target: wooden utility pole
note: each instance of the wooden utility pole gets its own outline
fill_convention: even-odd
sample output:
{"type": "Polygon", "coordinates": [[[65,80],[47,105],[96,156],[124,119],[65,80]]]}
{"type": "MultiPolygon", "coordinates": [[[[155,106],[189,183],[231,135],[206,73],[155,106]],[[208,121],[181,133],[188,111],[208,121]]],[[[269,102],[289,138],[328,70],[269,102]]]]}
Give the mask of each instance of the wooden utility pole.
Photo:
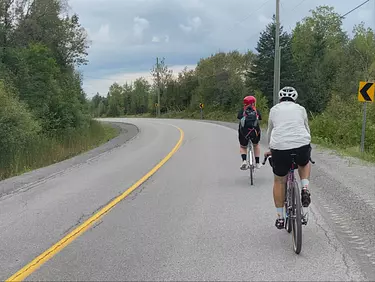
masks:
{"type": "Polygon", "coordinates": [[[160,117],[160,75],[159,60],[157,56],[156,60],[157,60],[156,66],[157,74],[157,86],[158,100],[157,105],[158,103],[157,110],[157,116],[160,117]]]}
{"type": "Polygon", "coordinates": [[[278,102],[278,93],[280,89],[280,48],[279,44],[280,26],[280,0],[276,0],[276,25],[275,44],[275,48],[274,69],[274,76],[273,97],[273,103],[275,106],[278,102]]]}

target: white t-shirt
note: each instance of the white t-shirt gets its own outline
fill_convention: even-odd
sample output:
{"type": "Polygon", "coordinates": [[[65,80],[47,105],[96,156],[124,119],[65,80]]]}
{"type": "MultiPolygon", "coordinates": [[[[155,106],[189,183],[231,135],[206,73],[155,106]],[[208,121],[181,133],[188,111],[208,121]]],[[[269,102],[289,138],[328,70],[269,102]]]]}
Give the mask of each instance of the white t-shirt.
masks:
{"type": "Polygon", "coordinates": [[[269,147],[270,149],[283,150],[298,148],[302,146],[310,144],[311,138],[307,115],[305,108],[296,103],[288,101],[281,102],[272,107],[270,111],[269,117],[267,134],[269,147]]]}

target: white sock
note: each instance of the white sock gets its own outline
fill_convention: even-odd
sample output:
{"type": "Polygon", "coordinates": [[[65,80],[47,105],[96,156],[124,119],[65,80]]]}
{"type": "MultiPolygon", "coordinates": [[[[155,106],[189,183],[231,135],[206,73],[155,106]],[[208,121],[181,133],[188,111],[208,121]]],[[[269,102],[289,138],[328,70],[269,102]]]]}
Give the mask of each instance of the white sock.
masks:
{"type": "Polygon", "coordinates": [[[284,208],[276,208],[277,212],[277,215],[279,219],[284,218],[284,208]]]}
{"type": "Polygon", "coordinates": [[[307,188],[307,187],[309,184],[309,180],[307,179],[302,179],[301,182],[303,188],[307,188]]]}

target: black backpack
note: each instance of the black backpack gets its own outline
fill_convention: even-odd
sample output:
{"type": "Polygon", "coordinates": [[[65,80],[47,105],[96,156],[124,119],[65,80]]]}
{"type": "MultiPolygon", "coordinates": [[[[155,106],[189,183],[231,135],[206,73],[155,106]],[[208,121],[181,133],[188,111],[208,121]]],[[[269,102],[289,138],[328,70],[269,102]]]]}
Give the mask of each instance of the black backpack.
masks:
{"type": "Polygon", "coordinates": [[[257,113],[252,107],[251,105],[244,110],[242,119],[240,120],[241,128],[244,129],[252,129],[257,127],[258,125],[258,117],[257,113]]]}

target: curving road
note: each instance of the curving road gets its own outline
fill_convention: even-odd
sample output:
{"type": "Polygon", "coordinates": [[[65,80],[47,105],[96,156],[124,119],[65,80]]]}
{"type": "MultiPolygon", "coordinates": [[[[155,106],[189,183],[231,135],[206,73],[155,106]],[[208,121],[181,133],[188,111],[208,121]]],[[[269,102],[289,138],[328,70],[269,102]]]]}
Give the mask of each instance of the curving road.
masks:
{"type": "Polygon", "coordinates": [[[256,173],[255,186],[249,186],[248,172],[241,171],[236,128],[236,124],[178,120],[125,119],[107,119],[108,121],[127,122],[135,125],[123,125],[125,130],[122,136],[100,148],[71,160],[21,176],[0,182],[0,279],[4,280],[21,270],[21,278],[28,280],[98,281],[129,280],[189,280],[316,281],[375,281],[375,179],[372,166],[353,160],[344,159],[325,150],[314,148],[313,157],[316,162],[311,180],[312,204],[309,224],[303,228],[303,248],[300,256],[293,253],[291,235],[274,227],[275,210],[273,205],[271,168],[265,165],[256,173]],[[61,251],[44,252],[57,242],[73,233],[96,213],[134,184],[168,155],[172,157],[145,182],[107,212],[74,240],[64,242],[61,251]],[[37,267],[26,270],[22,268],[43,253],[45,264],[34,262],[37,267]],[[181,137],[179,127],[183,132],[182,143],[175,154],[169,154],[181,137]]]}

